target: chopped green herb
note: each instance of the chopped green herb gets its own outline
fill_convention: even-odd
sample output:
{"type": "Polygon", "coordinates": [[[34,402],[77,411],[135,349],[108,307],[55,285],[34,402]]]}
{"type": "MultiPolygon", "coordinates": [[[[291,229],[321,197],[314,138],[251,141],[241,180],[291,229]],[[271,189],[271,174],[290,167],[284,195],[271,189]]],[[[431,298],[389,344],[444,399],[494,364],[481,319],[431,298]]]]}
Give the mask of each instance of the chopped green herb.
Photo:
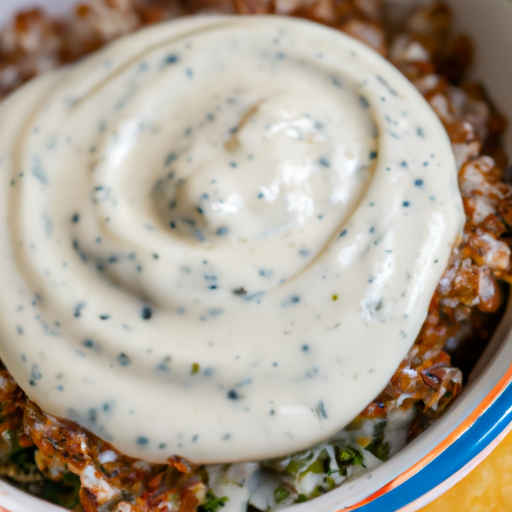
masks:
{"type": "Polygon", "coordinates": [[[302,503],[307,501],[308,500],[306,496],[303,494],[299,494],[296,500],[294,501],[297,503],[302,503]]]}
{"type": "Polygon", "coordinates": [[[383,438],[387,424],[387,420],[383,420],[376,423],[374,427],[374,440],[379,439],[383,439],[383,438]]]}
{"type": "Polygon", "coordinates": [[[354,448],[345,446],[334,446],[335,450],[336,456],[337,461],[340,466],[347,466],[351,464],[356,465],[363,465],[363,456],[359,451],[354,448]]]}
{"type": "Polygon", "coordinates": [[[198,508],[198,512],[217,512],[223,507],[224,507],[229,498],[227,497],[218,497],[211,491],[206,494],[206,502],[198,508]]]}
{"type": "Polygon", "coordinates": [[[309,499],[315,498],[320,496],[326,493],[327,491],[320,485],[316,487],[315,488],[311,494],[309,495],[309,499]]]}
{"type": "Polygon", "coordinates": [[[388,442],[384,442],[384,435],[387,424],[387,420],[382,420],[384,421],[377,422],[374,427],[374,435],[373,439],[371,443],[364,448],[374,455],[379,459],[383,461],[388,460],[390,451],[390,446],[388,442]]]}
{"type": "Polygon", "coordinates": [[[308,467],[306,471],[303,472],[301,476],[307,474],[307,473],[322,474],[324,473],[324,466],[323,461],[318,458],[308,467]]]}
{"type": "Polygon", "coordinates": [[[274,498],[276,503],[280,503],[290,495],[290,491],[284,487],[280,486],[275,489],[274,494],[274,498]]]}
{"type": "Polygon", "coordinates": [[[388,442],[384,442],[381,440],[373,440],[365,449],[377,457],[379,460],[384,461],[388,460],[390,451],[390,446],[388,442]]]}
{"type": "Polygon", "coordinates": [[[306,468],[308,463],[313,457],[313,452],[309,452],[305,458],[302,454],[291,460],[290,461],[284,470],[284,473],[289,475],[294,476],[301,472],[305,468],[306,468]]]}
{"type": "Polygon", "coordinates": [[[329,476],[325,478],[325,481],[327,485],[329,490],[333,489],[336,485],[334,479],[329,476]]]}

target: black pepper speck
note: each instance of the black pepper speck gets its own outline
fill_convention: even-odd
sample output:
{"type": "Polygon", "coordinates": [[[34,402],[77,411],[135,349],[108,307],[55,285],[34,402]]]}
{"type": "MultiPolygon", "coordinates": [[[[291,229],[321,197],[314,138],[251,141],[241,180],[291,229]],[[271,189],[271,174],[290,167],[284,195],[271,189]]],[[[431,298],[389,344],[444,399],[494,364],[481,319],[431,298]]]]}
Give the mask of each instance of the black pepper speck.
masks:
{"type": "Polygon", "coordinates": [[[171,54],[165,57],[165,64],[173,64],[177,63],[180,59],[179,55],[175,54],[171,54]]]}
{"type": "Polygon", "coordinates": [[[118,355],[117,358],[118,363],[122,366],[126,366],[130,364],[131,362],[131,360],[126,354],[122,353],[118,355]]]}
{"type": "Polygon", "coordinates": [[[318,162],[322,167],[329,168],[331,165],[331,163],[329,159],[325,156],[321,156],[318,161],[318,162]]]}
{"type": "Polygon", "coordinates": [[[360,96],[359,98],[359,102],[362,107],[366,109],[369,108],[370,104],[368,99],[364,96],[360,96]]]}

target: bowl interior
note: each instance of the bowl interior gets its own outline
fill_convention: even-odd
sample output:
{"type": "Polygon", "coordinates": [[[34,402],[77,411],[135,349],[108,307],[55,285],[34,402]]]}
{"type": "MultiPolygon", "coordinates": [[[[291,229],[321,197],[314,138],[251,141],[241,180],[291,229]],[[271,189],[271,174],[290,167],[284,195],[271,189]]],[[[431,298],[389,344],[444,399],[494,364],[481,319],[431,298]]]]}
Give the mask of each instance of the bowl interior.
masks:
{"type": "MultiPolygon", "coordinates": [[[[331,512],[358,502],[379,489],[423,458],[465,420],[474,409],[489,393],[508,370],[512,359],[512,304],[509,304],[500,327],[471,375],[470,382],[446,415],[439,420],[423,434],[385,464],[346,483],[341,487],[311,502],[291,507],[295,512],[331,512]]],[[[512,51],[506,49],[512,49],[512,3],[506,0],[447,0],[456,12],[457,29],[469,34],[475,43],[476,53],[474,76],[485,84],[500,109],[512,120],[512,95],[509,90],[512,82],[512,51]]],[[[40,501],[12,488],[0,480],[0,503],[12,512],[55,511],[62,509],[40,501]]],[[[0,0],[0,26],[18,9],[40,4],[53,13],[65,12],[75,4],[75,0],[0,0]]],[[[409,5],[413,2],[422,0],[385,0],[394,4],[409,5]]],[[[512,151],[512,130],[508,129],[508,148],[512,151]]]]}

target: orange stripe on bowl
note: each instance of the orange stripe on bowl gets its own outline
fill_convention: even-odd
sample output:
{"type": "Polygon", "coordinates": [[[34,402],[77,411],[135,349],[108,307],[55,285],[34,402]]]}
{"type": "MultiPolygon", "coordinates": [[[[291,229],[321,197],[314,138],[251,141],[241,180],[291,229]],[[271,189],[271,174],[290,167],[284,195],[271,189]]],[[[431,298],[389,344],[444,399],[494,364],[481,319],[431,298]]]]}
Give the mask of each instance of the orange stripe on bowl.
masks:
{"type": "Polygon", "coordinates": [[[460,481],[465,477],[491,454],[494,449],[499,445],[512,430],[512,423],[510,423],[490,444],[469,462],[453,475],[449,478],[427,493],[413,502],[400,509],[398,512],[416,512],[420,509],[439,497],[460,481]]]}
{"type": "Polygon", "coordinates": [[[354,505],[344,508],[338,510],[338,512],[349,512],[354,511],[396,488],[416,474],[426,466],[471,427],[475,422],[490,406],[499,396],[512,382],[512,367],[511,365],[506,373],[489,393],[469,416],[441,442],[437,446],[421,459],[412,466],[392,480],[387,484],[366,498],[354,505]]]}

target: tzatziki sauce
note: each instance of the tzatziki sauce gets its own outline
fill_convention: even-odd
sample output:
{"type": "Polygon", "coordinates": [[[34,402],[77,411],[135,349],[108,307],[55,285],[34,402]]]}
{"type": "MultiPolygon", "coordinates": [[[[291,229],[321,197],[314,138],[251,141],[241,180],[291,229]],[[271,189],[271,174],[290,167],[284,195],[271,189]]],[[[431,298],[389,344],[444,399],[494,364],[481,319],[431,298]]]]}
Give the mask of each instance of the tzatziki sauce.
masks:
{"type": "Polygon", "coordinates": [[[455,162],[445,129],[419,93],[394,67],[370,49],[342,33],[310,22],[281,17],[203,16],[164,23],[119,40],[83,61],[30,82],[0,105],[0,273],[0,357],[29,398],[50,414],[75,421],[128,455],[161,464],[175,453],[198,463],[256,460],[294,453],[331,436],[353,419],[386,385],[417,336],[426,317],[429,303],[464,223],[455,162]]]}

